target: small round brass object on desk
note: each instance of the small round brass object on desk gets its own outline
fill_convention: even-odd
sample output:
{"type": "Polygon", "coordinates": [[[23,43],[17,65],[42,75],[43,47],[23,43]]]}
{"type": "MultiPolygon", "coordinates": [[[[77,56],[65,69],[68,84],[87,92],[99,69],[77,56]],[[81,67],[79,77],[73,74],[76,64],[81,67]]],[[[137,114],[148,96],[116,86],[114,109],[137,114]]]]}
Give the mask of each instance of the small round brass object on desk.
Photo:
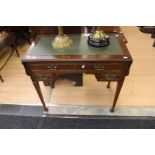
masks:
{"type": "Polygon", "coordinates": [[[88,36],[88,41],[87,41],[90,46],[99,47],[104,47],[109,45],[110,43],[109,36],[108,36],[100,29],[102,28],[98,26],[96,31],[92,34],[88,36]]]}
{"type": "Polygon", "coordinates": [[[63,28],[64,27],[60,26],[58,28],[58,36],[56,36],[54,40],[52,42],[53,47],[57,49],[60,48],[65,48],[70,47],[73,43],[70,37],[69,37],[63,33],[63,28]]]}

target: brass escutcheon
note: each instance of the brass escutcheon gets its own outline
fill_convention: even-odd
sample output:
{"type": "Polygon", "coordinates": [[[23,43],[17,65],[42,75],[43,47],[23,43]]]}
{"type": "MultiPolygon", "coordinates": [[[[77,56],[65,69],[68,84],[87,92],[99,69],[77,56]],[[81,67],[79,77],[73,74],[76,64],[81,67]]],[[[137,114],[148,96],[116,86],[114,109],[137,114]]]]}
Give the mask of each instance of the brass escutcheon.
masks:
{"type": "Polygon", "coordinates": [[[57,70],[57,66],[52,64],[53,65],[47,65],[48,70],[57,70]]]}

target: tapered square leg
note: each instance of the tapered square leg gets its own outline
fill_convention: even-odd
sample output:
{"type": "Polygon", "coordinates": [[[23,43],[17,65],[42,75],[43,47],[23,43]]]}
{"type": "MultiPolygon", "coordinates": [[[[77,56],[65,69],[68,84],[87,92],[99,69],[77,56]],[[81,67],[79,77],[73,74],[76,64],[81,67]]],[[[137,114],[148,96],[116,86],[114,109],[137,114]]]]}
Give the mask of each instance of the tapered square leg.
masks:
{"type": "Polygon", "coordinates": [[[4,81],[1,75],[0,74],[0,79],[3,83],[4,81]]]}
{"type": "Polygon", "coordinates": [[[114,112],[114,111],[116,104],[118,98],[122,87],[124,82],[124,78],[122,81],[117,81],[117,86],[114,99],[112,107],[110,111],[113,112],[114,112]]]}
{"type": "Polygon", "coordinates": [[[47,108],[42,94],[39,83],[38,81],[34,82],[33,83],[33,84],[35,88],[42,103],[44,110],[45,111],[47,112],[48,110],[48,108],[47,108]]]}
{"type": "Polygon", "coordinates": [[[110,81],[108,81],[107,88],[110,88],[110,81]]]}

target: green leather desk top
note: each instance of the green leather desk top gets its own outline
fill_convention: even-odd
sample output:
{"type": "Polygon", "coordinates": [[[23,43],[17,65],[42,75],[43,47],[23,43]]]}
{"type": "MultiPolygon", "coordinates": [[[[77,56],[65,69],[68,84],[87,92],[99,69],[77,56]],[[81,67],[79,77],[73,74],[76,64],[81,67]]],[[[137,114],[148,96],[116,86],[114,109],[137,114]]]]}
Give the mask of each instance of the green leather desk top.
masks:
{"type": "Polygon", "coordinates": [[[98,48],[93,47],[88,45],[87,42],[87,40],[88,36],[80,35],[69,35],[73,41],[73,45],[71,47],[67,48],[59,49],[55,49],[53,48],[51,43],[55,36],[55,35],[53,36],[48,36],[40,37],[38,41],[34,47],[34,48],[30,49],[32,50],[30,55],[33,56],[39,56],[64,55],[123,55],[123,52],[120,44],[116,36],[110,36],[110,45],[106,47],[98,48]]]}

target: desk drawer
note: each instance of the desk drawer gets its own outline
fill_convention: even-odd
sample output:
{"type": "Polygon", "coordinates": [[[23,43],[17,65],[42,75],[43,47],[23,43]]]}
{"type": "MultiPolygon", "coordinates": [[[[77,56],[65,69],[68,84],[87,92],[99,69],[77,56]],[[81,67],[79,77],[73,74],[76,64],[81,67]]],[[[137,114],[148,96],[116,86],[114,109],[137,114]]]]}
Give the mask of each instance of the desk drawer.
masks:
{"type": "Polygon", "coordinates": [[[111,74],[107,73],[107,74],[106,74],[99,73],[95,74],[95,76],[98,82],[99,81],[117,81],[121,78],[121,74],[116,74],[118,73],[114,74],[116,73],[109,73],[111,74]]]}
{"type": "Polygon", "coordinates": [[[42,72],[46,73],[52,72],[65,71],[70,72],[68,71],[75,72],[109,72],[107,71],[114,72],[120,72],[124,69],[123,64],[117,63],[99,63],[91,62],[93,63],[83,62],[76,62],[70,63],[72,62],[57,63],[53,63],[48,62],[44,63],[31,63],[30,66],[32,72],[35,73],[42,72]]]}
{"type": "Polygon", "coordinates": [[[39,73],[41,74],[37,73],[39,74],[33,74],[33,76],[32,76],[35,80],[40,81],[51,81],[55,79],[56,77],[56,75],[54,74],[49,74],[39,73]]]}
{"type": "Polygon", "coordinates": [[[42,64],[38,63],[30,64],[30,67],[32,71],[40,70],[41,71],[52,71],[50,72],[54,71],[61,70],[66,70],[75,69],[75,64],[71,64],[57,63],[47,63],[47,62],[42,64]]]}
{"type": "Polygon", "coordinates": [[[106,71],[115,70],[122,70],[123,69],[123,65],[121,64],[114,63],[116,64],[112,63],[83,63],[81,64],[76,64],[76,69],[90,71],[102,72],[106,71]]]}

